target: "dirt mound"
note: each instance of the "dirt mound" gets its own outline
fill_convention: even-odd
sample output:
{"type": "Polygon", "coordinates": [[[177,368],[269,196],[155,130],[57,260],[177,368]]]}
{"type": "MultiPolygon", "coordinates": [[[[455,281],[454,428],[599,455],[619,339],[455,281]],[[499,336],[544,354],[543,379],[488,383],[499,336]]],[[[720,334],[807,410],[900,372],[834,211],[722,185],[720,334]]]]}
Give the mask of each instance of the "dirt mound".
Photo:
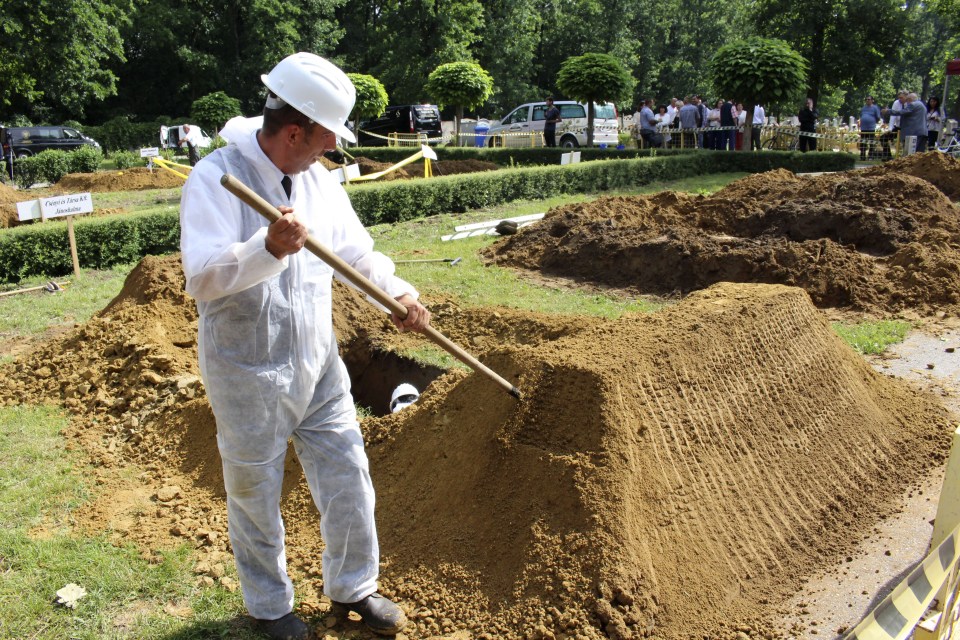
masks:
{"type": "Polygon", "coordinates": [[[119,171],[106,171],[91,173],[67,174],[55,186],[62,192],[88,192],[123,191],[182,187],[184,183],[183,179],[167,171],[158,168],[151,171],[145,167],[137,167],[119,171]]]}
{"type": "MultiPolygon", "coordinates": [[[[944,457],[951,423],[940,405],[873,371],[840,341],[799,288],[723,284],[691,296],[662,314],[582,321],[489,309],[460,319],[453,303],[438,305],[438,324],[456,340],[473,332],[483,340],[470,343],[492,368],[520,385],[526,398],[518,403],[485,378],[458,370],[443,376],[425,391],[420,402],[398,414],[364,421],[378,494],[378,521],[384,558],[383,590],[406,606],[414,623],[407,637],[417,640],[468,629],[477,638],[640,638],[734,637],[745,629],[766,638],[763,616],[833,552],[850,547],[886,511],[886,501],[908,482],[916,466],[944,457]]],[[[3,367],[5,403],[60,401],[77,416],[68,436],[91,455],[102,490],[97,500],[74,514],[81,525],[138,543],[147,552],[187,540],[199,550],[198,572],[218,577],[217,566],[230,562],[215,426],[196,368],[196,313],[175,258],[147,258],[131,273],[123,290],[103,312],[66,337],[3,367]],[[145,472],[134,475],[124,469],[133,463],[145,472]]],[[[296,461],[287,460],[283,497],[291,569],[307,611],[322,614],[318,518],[296,461]]],[[[339,340],[389,344],[389,324],[349,289],[336,289],[339,340]]]]}
{"type": "MultiPolygon", "coordinates": [[[[359,165],[361,175],[367,175],[386,170],[394,164],[392,163],[380,162],[361,156],[355,158],[355,162],[359,165]]],[[[407,168],[403,167],[391,172],[378,179],[383,180],[409,179],[415,176],[409,172],[407,168]]],[[[422,172],[416,177],[422,177],[422,172]]]]}
{"type": "Polygon", "coordinates": [[[893,171],[870,174],[862,172],[803,177],[781,170],[746,177],[705,198],[666,192],[649,196],[605,198],[551,210],[542,221],[486,249],[485,255],[496,263],[656,294],[685,294],[723,281],[786,284],[804,288],[818,306],[895,312],[909,307],[925,312],[960,306],[960,211],[928,181],[893,171]]]}
{"type": "Polygon", "coordinates": [[[905,156],[880,166],[869,169],[867,173],[871,175],[881,175],[886,173],[897,172],[912,175],[923,179],[933,184],[954,202],[960,201],[960,159],[944,153],[934,152],[927,152],[905,156]]]}

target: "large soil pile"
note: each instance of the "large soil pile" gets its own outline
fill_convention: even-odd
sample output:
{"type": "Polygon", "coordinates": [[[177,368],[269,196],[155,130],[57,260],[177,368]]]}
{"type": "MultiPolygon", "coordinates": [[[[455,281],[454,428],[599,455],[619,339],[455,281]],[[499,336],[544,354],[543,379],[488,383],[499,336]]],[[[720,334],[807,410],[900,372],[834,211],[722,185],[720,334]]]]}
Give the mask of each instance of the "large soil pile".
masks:
{"type": "MultiPolygon", "coordinates": [[[[487,249],[487,257],[500,264],[545,272],[655,294],[688,293],[722,281],[788,284],[805,288],[817,306],[889,311],[911,308],[924,312],[960,305],[960,211],[934,186],[926,180],[883,167],[873,172],[851,172],[800,178],[784,169],[751,176],[733,183],[709,197],[694,197],[668,191],[650,196],[601,198],[593,202],[555,208],[541,221],[487,249]]],[[[949,179],[955,180],[960,168],[952,167],[949,179]]]]}
{"type": "Polygon", "coordinates": [[[93,173],[66,174],[55,186],[63,193],[80,192],[93,192],[126,191],[183,187],[184,180],[170,172],[159,168],[151,170],[145,167],[137,167],[119,171],[105,171],[93,173]]]}
{"type": "Polygon", "coordinates": [[[954,202],[960,201],[960,159],[944,153],[929,152],[909,155],[870,169],[865,172],[869,175],[881,175],[889,173],[899,173],[908,174],[928,181],[939,189],[954,202]]]}
{"type": "MultiPolygon", "coordinates": [[[[384,560],[382,589],[406,606],[414,622],[407,636],[416,640],[467,629],[477,638],[662,638],[772,636],[763,624],[764,614],[830,555],[855,543],[885,511],[888,498],[902,490],[915,468],[945,455],[950,423],[942,407],[893,380],[877,375],[836,337],[801,289],[725,283],[696,294],[660,314],[601,321],[487,310],[459,316],[441,311],[441,329],[457,340],[474,332],[482,339],[469,343],[498,373],[518,382],[526,397],[518,403],[487,379],[460,371],[439,378],[414,406],[394,416],[366,420],[384,560]]],[[[200,580],[236,588],[222,573],[229,556],[215,426],[196,368],[195,314],[175,258],[147,258],[131,274],[122,293],[102,313],[71,334],[3,368],[5,402],[60,401],[78,416],[69,436],[93,458],[103,492],[75,515],[82,525],[139,543],[147,553],[175,542],[191,540],[198,549],[200,580]],[[133,463],[145,471],[137,475],[120,471],[133,463]]],[[[325,613],[327,604],[319,602],[321,545],[315,512],[298,465],[290,458],[283,494],[291,568],[308,612],[325,613]]],[[[343,287],[336,291],[340,344],[390,341],[386,319],[343,287]]]]}

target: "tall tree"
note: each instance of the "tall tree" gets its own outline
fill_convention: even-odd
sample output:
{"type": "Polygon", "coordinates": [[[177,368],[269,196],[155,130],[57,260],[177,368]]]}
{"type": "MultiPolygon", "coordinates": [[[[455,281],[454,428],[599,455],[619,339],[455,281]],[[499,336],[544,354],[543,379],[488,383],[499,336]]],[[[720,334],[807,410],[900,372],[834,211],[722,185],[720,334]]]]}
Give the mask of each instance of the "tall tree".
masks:
{"type": "Polygon", "coordinates": [[[821,92],[829,88],[848,88],[868,86],[875,77],[878,67],[899,60],[908,22],[908,15],[900,0],[821,0],[814,6],[792,0],[758,0],[754,15],[754,23],[759,35],[781,39],[787,42],[809,62],[807,81],[811,97],[818,102],[821,92]]]}
{"type": "Polygon", "coordinates": [[[483,5],[477,0],[385,0],[381,2],[357,2],[343,8],[337,15],[345,16],[346,35],[342,46],[337,50],[349,70],[372,74],[381,81],[396,104],[425,102],[424,82],[431,70],[446,62],[472,60],[471,47],[478,41],[483,19],[483,5]],[[355,29],[362,29],[363,33],[357,34],[355,29]]]}
{"type": "Polygon", "coordinates": [[[378,118],[385,110],[389,103],[388,94],[380,81],[372,76],[364,74],[347,73],[356,90],[356,100],[354,108],[351,114],[351,119],[354,123],[354,130],[358,132],[361,118],[378,118]]]}
{"type": "Polygon", "coordinates": [[[6,88],[0,95],[0,115],[5,119],[16,113],[47,120],[84,117],[86,106],[116,93],[117,76],[107,66],[111,60],[123,60],[123,51],[119,27],[124,24],[131,9],[130,0],[36,0],[30,3],[19,0],[0,0],[0,84],[6,88]]]}

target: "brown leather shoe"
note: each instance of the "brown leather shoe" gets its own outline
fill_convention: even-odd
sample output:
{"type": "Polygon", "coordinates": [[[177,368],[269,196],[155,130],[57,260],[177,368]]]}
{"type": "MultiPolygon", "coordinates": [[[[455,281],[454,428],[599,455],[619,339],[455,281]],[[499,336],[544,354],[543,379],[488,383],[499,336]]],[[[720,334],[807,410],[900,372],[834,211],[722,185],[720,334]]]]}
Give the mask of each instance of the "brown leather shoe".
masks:
{"type": "Polygon", "coordinates": [[[395,635],[407,625],[407,619],[403,611],[395,603],[378,593],[373,593],[357,602],[351,603],[345,603],[333,602],[337,607],[358,613],[362,617],[363,621],[370,630],[377,634],[390,636],[395,635]]]}
{"type": "Polygon", "coordinates": [[[265,620],[255,619],[255,627],[257,631],[263,634],[271,640],[316,640],[316,636],[310,627],[291,612],[280,618],[275,620],[265,620]]]}

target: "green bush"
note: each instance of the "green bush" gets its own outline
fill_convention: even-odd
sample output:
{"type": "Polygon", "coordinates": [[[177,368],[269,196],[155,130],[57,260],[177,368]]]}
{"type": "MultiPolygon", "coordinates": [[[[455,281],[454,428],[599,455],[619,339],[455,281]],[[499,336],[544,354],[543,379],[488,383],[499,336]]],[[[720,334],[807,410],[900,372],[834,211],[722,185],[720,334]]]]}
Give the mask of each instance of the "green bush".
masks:
{"type": "Polygon", "coordinates": [[[226,146],[227,142],[225,139],[218,135],[213,137],[210,145],[207,147],[199,150],[201,158],[205,156],[222,147],[226,146]]]}
{"type": "MultiPolygon", "coordinates": [[[[83,268],[104,268],[133,261],[145,255],[170,253],[179,250],[179,218],[177,212],[168,211],[159,213],[118,215],[105,217],[79,218],[75,220],[75,233],[79,262],[83,268]]],[[[20,226],[0,232],[0,282],[14,282],[35,275],[58,276],[71,273],[72,267],[66,221],[57,220],[46,223],[20,226]]]]}
{"type": "MultiPolygon", "coordinates": [[[[350,185],[347,189],[354,208],[365,225],[397,221],[491,206],[517,199],[540,199],[560,194],[598,192],[640,186],[655,182],[723,172],[758,172],[781,168],[799,172],[848,170],[854,166],[853,155],[828,152],[817,153],[775,152],[750,153],[706,152],[676,154],[662,153],[654,157],[628,159],[618,162],[586,162],[574,165],[533,167],[415,180],[350,185]]],[[[79,261],[83,268],[103,268],[135,260],[143,255],[176,252],[179,248],[179,218],[176,211],[77,219],[76,226],[79,261]]],[[[55,221],[0,230],[0,282],[16,282],[26,277],[37,275],[55,277],[69,273],[72,268],[65,222],[55,221]]]]}
{"type": "Polygon", "coordinates": [[[113,151],[111,155],[117,170],[125,170],[138,165],[140,162],[139,154],[131,151],[113,151]]]}
{"type": "Polygon", "coordinates": [[[93,173],[97,171],[103,159],[103,154],[101,150],[95,147],[85,145],[76,149],[68,154],[68,159],[69,173],[93,173]]]}
{"type": "Polygon", "coordinates": [[[20,189],[28,189],[34,184],[42,181],[40,174],[40,163],[36,162],[36,157],[32,156],[14,160],[13,181],[20,189]]]}
{"type": "Polygon", "coordinates": [[[69,172],[70,164],[67,152],[59,150],[46,150],[39,153],[34,156],[35,161],[39,164],[39,172],[41,181],[47,182],[53,184],[57,182],[65,175],[69,172]]]}

